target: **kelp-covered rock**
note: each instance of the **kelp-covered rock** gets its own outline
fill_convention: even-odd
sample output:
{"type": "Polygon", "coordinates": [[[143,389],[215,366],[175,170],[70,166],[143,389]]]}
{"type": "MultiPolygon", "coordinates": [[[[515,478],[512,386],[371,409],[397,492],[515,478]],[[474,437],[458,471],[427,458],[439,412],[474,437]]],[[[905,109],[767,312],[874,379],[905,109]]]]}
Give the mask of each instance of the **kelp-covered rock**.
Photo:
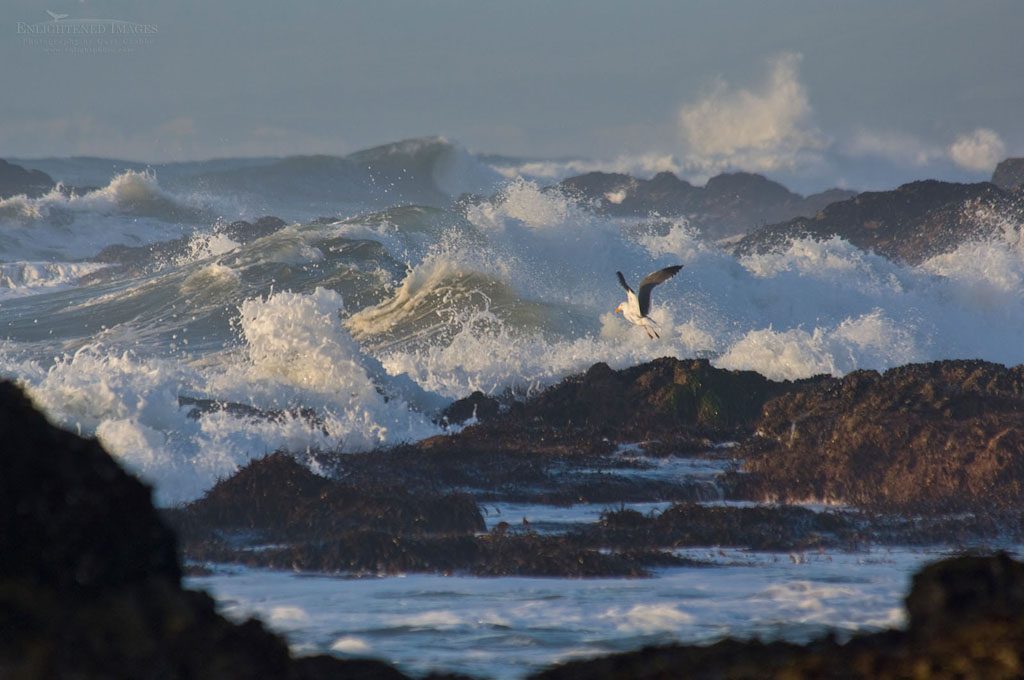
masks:
{"type": "Polygon", "coordinates": [[[318,476],[287,454],[276,453],[250,463],[232,476],[218,483],[198,500],[168,515],[187,534],[212,530],[253,529],[270,536],[300,539],[306,536],[327,536],[339,532],[368,529],[396,533],[471,533],[484,530],[483,518],[476,503],[464,494],[415,494],[395,484],[371,483],[352,485],[318,476]]]}
{"type": "Polygon", "coordinates": [[[837,513],[813,511],[797,507],[731,507],[705,506],[693,503],[677,503],[655,516],[645,516],[634,510],[615,510],[604,513],[598,525],[581,532],[591,540],[615,546],[641,545],[652,547],[717,546],[735,546],[758,550],[802,550],[829,545],[847,545],[858,540],[859,527],[853,520],[837,513]]]}
{"type": "Polygon", "coordinates": [[[566,663],[533,675],[534,680],[652,680],[684,677],[702,679],[772,678],[794,680],[817,678],[980,678],[996,680],[1018,678],[1024,673],[1024,611],[1021,607],[1021,594],[1024,590],[1024,565],[1002,554],[991,556],[961,557],[927,566],[915,579],[907,601],[910,622],[907,631],[892,630],[856,636],[842,645],[832,634],[803,645],[782,642],[742,641],[729,638],[710,645],[648,647],[638,651],[566,663]]]}
{"type": "Polygon", "coordinates": [[[604,363],[593,364],[585,373],[568,378],[525,402],[520,409],[514,409],[498,422],[522,421],[538,423],[557,428],[577,428],[592,431],[619,441],[643,439],[686,432],[721,438],[734,436],[750,429],[767,400],[792,388],[794,384],[773,382],[753,371],[733,371],[715,368],[706,359],[686,360],[665,357],[616,372],[604,363]]]}
{"type": "Polygon", "coordinates": [[[650,567],[695,564],[659,550],[630,546],[614,551],[606,551],[591,543],[572,536],[510,532],[507,526],[500,526],[487,535],[404,535],[372,530],[356,530],[254,550],[221,542],[200,542],[188,546],[190,556],[201,561],[243,564],[256,567],[334,573],[375,574],[430,573],[490,576],[599,577],[631,577],[646,576],[650,567]]]}
{"type": "Polygon", "coordinates": [[[979,509],[994,511],[1018,509],[1024,497],[1024,367],[1010,368],[982,361],[948,361],[899,367],[886,372],[856,371],[842,378],[807,385],[767,403],[758,425],[759,438],[749,441],[738,454],[749,457],[746,467],[751,474],[744,484],[762,496],[786,499],[834,499],[856,504],[894,509],[979,509]]]}

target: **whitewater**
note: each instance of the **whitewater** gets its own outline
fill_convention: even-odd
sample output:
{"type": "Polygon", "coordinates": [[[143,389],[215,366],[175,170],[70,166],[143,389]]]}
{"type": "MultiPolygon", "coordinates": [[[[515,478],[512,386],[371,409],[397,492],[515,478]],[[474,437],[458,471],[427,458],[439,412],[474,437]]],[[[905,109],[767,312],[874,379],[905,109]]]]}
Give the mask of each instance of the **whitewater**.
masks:
{"type": "MultiPolygon", "coordinates": [[[[999,238],[967,243],[915,266],[899,264],[842,241],[798,240],[779,252],[737,257],[722,245],[704,241],[684,218],[606,218],[536,180],[488,165],[457,146],[435,140],[389,147],[357,159],[374,170],[364,175],[322,156],[263,166],[240,162],[196,172],[131,169],[115,174],[68,160],[68,178],[83,189],[60,187],[39,198],[0,199],[0,376],[18,381],[54,423],[98,440],[129,469],[154,486],[157,504],[168,506],[192,500],[249,461],[275,451],[364,451],[439,434],[438,410],[468,393],[526,396],[601,361],[617,369],[664,356],[709,358],[719,368],[757,371],[777,381],[952,358],[979,358],[1014,366],[1024,359],[1024,238],[1021,227],[994,213],[972,216],[998,226],[999,238]],[[612,313],[622,296],[614,272],[636,281],[650,270],[683,263],[681,274],[656,290],[653,315],[662,337],[653,341],[612,313]],[[247,232],[236,223],[266,215],[282,217],[283,227],[247,232]],[[343,179],[360,187],[336,194],[343,179]]],[[[438,666],[481,672],[495,662],[518,673],[528,657],[547,661],[673,639],[703,640],[729,632],[801,631],[829,623],[853,629],[898,623],[898,597],[924,554],[906,552],[887,556],[857,555],[778,565],[765,556],[736,557],[713,578],[728,596],[711,607],[691,571],[676,570],[633,588],[616,579],[565,587],[545,580],[424,577],[330,581],[243,570],[194,580],[213,589],[229,612],[262,614],[303,649],[387,656],[419,670],[438,666]],[[359,629],[328,611],[323,598],[343,598],[351,612],[372,612],[359,629]],[[452,648],[438,641],[478,624],[493,632],[486,642],[470,635],[452,648]],[[552,638],[542,621],[564,615],[564,624],[552,638]],[[852,564],[872,564],[851,577],[842,572],[852,564]],[[436,657],[415,659],[426,648],[438,649],[436,657]],[[751,624],[750,602],[763,605],[751,624]],[[771,566],[753,571],[743,560],[771,566]]],[[[52,160],[46,170],[61,179],[61,163],[52,160]]]]}

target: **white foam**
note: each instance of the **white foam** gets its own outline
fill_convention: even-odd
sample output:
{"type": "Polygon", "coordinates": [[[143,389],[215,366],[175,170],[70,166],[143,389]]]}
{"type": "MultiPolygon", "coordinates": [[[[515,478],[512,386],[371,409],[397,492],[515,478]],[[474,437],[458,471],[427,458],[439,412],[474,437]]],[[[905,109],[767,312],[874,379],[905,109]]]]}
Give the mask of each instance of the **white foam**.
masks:
{"type": "Polygon", "coordinates": [[[367,654],[371,651],[371,647],[364,639],[354,636],[342,636],[329,646],[331,651],[346,654],[354,654],[363,655],[367,654]]]}
{"type": "Polygon", "coordinates": [[[241,352],[227,352],[217,362],[208,358],[195,368],[179,361],[112,351],[99,344],[90,345],[46,368],[35,362],[18,361],[14,353],[0,352],[0,372],[20,377],[34,399],[54,420],[75,431],[98,435],[106,448],[136,472],[157,485],[158,501],[165,504],[191,499],[247,461],[278,449],[300,452],[313,448],[353,451],[432,434],[438,430],[399,396],[406,384],[388,376],[376,361],[362,354],[340,323],[341,296],[320,288],[309,295],[278,293],[268,298],[245,301],[240,308],[241,352]],[[278,416],[271,418],[248,417],[225,411],[210,412],[195,420],[178,403],[178,395],[194,395],[241,403],[278,416]],[[318,418],[311,421],[298,412],[299,408],[314,409],[318,418]]]}
{"type": "Polygon", "coordinates": [[[673,631],[682,626],[694,623],[695,618],[692,614],[679,610],[676,606],[669,604],[638,604],[634,606],[609,608],[601,617],[616,622],[616,629],[623,633],[642,633],[647,634],[662,631],[673,631]]]}
{"type": "Polygon", "coordinates": [[[42,292],[49,292],[75,286],[82,277],[108,267],[104,263],[74,262],[21,262],[0,263],[0,300],[33,295],[42,292]]]}
{"type": "Polygon", "coordinates": [[[153,173],[128,171],[113,177],[106,186],[82,193],[69,193],[58,187],[37,198],[16,196],[0,200],[0,258],[67,260],[90,257],[105,247],[114,244],[139,245],[174,239],[192,233],[197,222],[219,213],[237,214],[238,208],[229,201],[203,194],[181,195],[163,190],[153,173]]]}

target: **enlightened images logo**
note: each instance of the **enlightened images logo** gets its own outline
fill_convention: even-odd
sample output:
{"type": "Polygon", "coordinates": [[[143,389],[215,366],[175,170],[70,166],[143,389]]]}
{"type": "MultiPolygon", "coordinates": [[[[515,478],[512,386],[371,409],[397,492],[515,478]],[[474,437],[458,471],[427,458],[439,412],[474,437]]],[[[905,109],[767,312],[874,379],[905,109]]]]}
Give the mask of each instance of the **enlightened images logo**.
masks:
{"type": "Polygon", "coordinates": [[[17,21],[17,34],[20,38],[22,45],[39,49],[51,54],[70,54],[74,55],[97,54],[126,54],[151,44],[159,32],[158,25],[110,19],[68,19],[69,15],[45,10],[51,20],[32,23],[17,21]]]}

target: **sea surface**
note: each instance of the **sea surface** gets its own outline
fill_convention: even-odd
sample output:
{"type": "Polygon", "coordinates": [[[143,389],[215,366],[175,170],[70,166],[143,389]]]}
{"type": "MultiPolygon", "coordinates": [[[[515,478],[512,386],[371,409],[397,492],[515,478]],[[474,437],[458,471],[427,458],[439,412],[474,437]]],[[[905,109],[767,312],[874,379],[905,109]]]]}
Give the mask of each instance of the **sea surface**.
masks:
{"type": "MultiPolygon", "coordinates": [[[[720,368],[756,370],[773,379],[791,379],[940,359],[977,358],[1013,365],[1024,362],[1024,243],[1019,226],[994,213],[970,216],[997,226],[1001,237],[966,244],[914,267],[897,264],[840,240],[795,242],[783,252],[738,258],[717,244],[702,240],[683,218],[609,218],[596,215],[523,168],[474,155],[441,138],[396,143],[343,158],[240,159],[151,166],[88,158],[21,160],[76,189],[0,200],[0,375],[19,381],[55,423],[98,439],[129,468],[153,485],[160,505],[188,502],[248,461],[279,449],[359,451],[440,433],[432,417],[440,407],[473,391],[528,395],[602,360],[617,369],[663,356],[706,357],[720,368]],[[662,338],[652,341],[612,312],[622,298],[615,271],[635,282],[654,269],[675,264],[686,268],[655,291],[654,313],[662,338]],[[287,225],[258,239],[235,238],[230,223],[268,215],[281,217],[287,225]],[[196,411],[194,398],[237,403],[252,408],[196,411]]],[[[725,553],[718,568],[664,570],[653,579],[576,581],[422,576],[353,579],[239,570],[191,581],[214,592],[228,613],[260,613],[301,648],[381,656],[416,670],[438,667],[515,675],[531,664],[671,639],[704,640],[730,632],[798,637],[821,627],[868,628],[896,623],[908,573],[932,552],[899,550],[797,557],[725,553]]]]}

